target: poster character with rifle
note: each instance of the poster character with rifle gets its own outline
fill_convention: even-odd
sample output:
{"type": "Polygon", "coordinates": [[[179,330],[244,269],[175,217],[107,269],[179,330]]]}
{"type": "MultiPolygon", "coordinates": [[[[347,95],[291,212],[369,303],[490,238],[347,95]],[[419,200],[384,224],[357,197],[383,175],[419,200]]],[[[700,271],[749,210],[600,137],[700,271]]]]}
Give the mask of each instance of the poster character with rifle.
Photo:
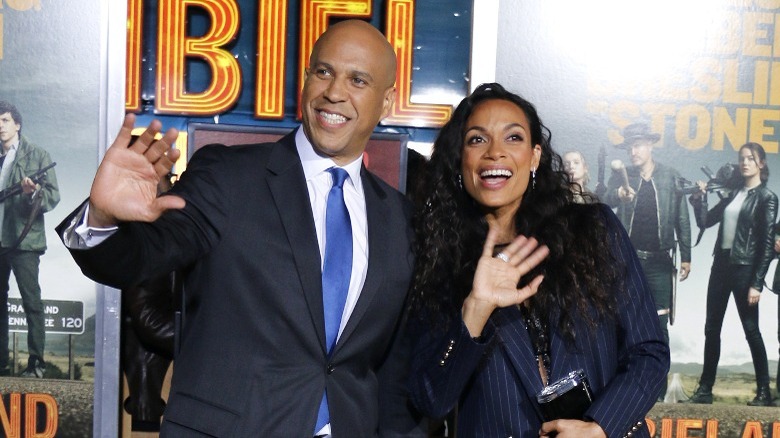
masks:
{"type": "Polygon", "coordinates": [[[0,239],[0,304],[0,349],[0,375],[10,375],[9,360],[8,309],[7,304],[10,275],[12,271],[21,296],[28,327],[27,342],[29,356],[26,369],[19,374],[23,377],[42,378],[45,372],[44,349],[45,343],[44,312],[39,281],[39,268],[40,258],[46,250],[46,240],[44,226],[44,213],[52,210],[61,201],[53,163],[48,152],[34,144],[22,134],[22,117],[15,105],[0,100],[0,142],[2,146],[0,153],[0,239]]]}
{"type": "Polygon", "coordinates": [[[757,305],[760,299],[769,265],[774,257],[774,231],[779,199],[767,186],[769,175],[766,152],[759,143],[749,142],[739,147],[737,172],[741,184],[728,186],[730,194],[722,197],[714,207],[709,209],[707,199],[708,184],[702,181],[696,182],[700,190],[691,195],[690,201],[694,208],[697,224],[701,229],[719,225],[717,238],[713,252],[714,256],[707,290],[703,370],[696,389],[688,403],[711,404],[713,400],[712,388],[715,383],[721,348],[721,333],[728,304],[733,294],[740,321],[751,353],[756,379],[756,397],[746,404],[753,406],[770,406],[772,402],[767,355],[759,325],[759,310],[757,305]]]}

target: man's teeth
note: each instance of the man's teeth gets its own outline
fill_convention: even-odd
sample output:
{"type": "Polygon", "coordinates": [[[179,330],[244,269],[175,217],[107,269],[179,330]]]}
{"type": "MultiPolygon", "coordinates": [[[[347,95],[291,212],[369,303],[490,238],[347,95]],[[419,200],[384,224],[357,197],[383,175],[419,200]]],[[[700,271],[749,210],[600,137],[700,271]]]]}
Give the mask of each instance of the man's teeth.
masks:
{"type": "Polygon", "coordinates": [[[508,178],[512,176],[512,172],[506,169],[492,169],[490,170],[485,170],[480,173],[480,177],[484,178],[495,177],[504,177],[508,178]]]}
{"type": "Polygon", "coordinates": [[[320,115],[329,123],[334,124],[343,123],[347,121],[347,118],[341,115],[337,114],[333,114],[324,112],[320,112],[320,115]]]}

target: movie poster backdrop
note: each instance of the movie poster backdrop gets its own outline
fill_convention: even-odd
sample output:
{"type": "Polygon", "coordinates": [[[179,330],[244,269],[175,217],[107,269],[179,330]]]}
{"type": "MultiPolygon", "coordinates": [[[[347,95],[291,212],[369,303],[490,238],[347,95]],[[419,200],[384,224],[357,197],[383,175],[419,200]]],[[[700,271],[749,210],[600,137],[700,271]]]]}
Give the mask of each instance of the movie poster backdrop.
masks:
{"type": "MultiPolygon", "coordinates": [[[[652,154],[656,161],[674,167],[690,182],[710,179],[701,169],[705,165],[714,173],[727,164],[737,164],[737,149],[746,142],[759,142],[766,151],[770,172],[768,188],[780,195],[780,160],[777,153],[780,140],[780,2],[771,0],[699,0],[641,2],[608,0],[531,0],[519,2],[501,0],[498,24],[497,80],[535,103],[553,134],[553,145],[558,151],[579,150],[584,154],[590,173],[590,189],[596,187],[600,150],[605,154],[605,178],[610,179],[613,159],[632,165],[627,152],[615,146],[623,142],[622,129],[633,122],[644,122],[661,137],[652,154]]],[[[721,332],[722,346],[712,405],[657,404],[653,411],[658,437],[721,436],[780,437],[780,407],[749,407],[745,404],[755,396],[756,385],[751,357],[732,295],[721,332]]],[[[675,398],[690,397],[702,372],[706,294],[718,226],[707,229],[692,251],[692,271],[687,281],[677,283],[677,307],[674,324],[670,328],[671,367],[670,390],[675,376],[684,392],[675,398]]],[[[771,262],[759,304],[760,328],[768,355],[772,394],[777,398],[778,344],[778,296],[770,291],[777,261],[771,262]]],[[[699,234],[690,204],[692,242],[699,234]]],[[[718,202],[717,193],[708,194],[710,209],[718,202]]]]}
{"type": "MultiPolygon", "coordinates": [[[[174,171],[182,173],[198,139],[198,125],[209,124],[239,131],[284,133],[298,125],[298,97],[307,56],[316,37],[334,20],[361,17],[385,32],[399,55],[399,99],[394,111],[372,140],[377,150],[369,154],[367,165],[400,189],[405,189],[406,141],[429,142],[449,116],[452,106],[468,92],[471,1],[419,2],[408,0],[371,1],[203,0],[127,0],[127,20],[120,30],[127,33],[126,80],[101,84],[100,52],[102,9],[95,1],[0,0],[0,98],[16,103],[24,117],[24,134],[52,153],[63,197],[59,206],[45,217],[49,249],[40,261],[43,296],[56,309],[73,313],[72,306],[56,306],[67,300],[83,303],[82,332],[75,334],[48,334],[46,358],[64,370],[64,377],[50,374],[39,380],[0,376],[2,436],[79,437],[117,433],[128,437],[130,427],[117,418],[123,397],[117,369],[95,368],[95,319],[100,327],[113,324],[118,330],[117,301],[101,301],[104,289],[83,277],[53,232],[53,227],[86,198],[96,166],[96,157],[105,150],[99,139],[99,115],[112,111],[100,107],[103,86],[113,93],[124,88],[126,111],[137,113],[139,128],[155,117],[182,133],[175,146],[185,151],[174,171]],[[68,366],[69,351],[76,351],[76,367],[68,366]],[[93,392],[102,396],[99,408],[93,402],[93,392]]],[[[101,332],[99,351],[117,360],[120,338],[101,332]]],[[[13,286],[8,305],[19,321],[17,293],[13,286]]],[[[26,361],[26,344],[20,332],[19,348],[17,361],[26,361]]]]}
{"type": "Polygon", "coordinates": [[[45,316],[44,378],[20,378],[27,365],[27,323],[15,277],[11,275],[8,305],[9,339],[12,364],[6,376],[0,376],[0,436],[17,437],[83,437],[92,436],[95,371],[95,320],[97,305],[95,284],[83,276],[57,237],[53,227],[86,198],[96,166],[100,137],[101,100],[104,96],[101,87],[101,75],[106,69],[101,44],[105,35],[100,29],[107,16],[99,1],[1,0],[0,5],[0,99],[17,107],[22,119],[21,135],[50,154],[62,199],[54,209],[44,214],[47,249],[40,258],[39,280],[45,316]]]}

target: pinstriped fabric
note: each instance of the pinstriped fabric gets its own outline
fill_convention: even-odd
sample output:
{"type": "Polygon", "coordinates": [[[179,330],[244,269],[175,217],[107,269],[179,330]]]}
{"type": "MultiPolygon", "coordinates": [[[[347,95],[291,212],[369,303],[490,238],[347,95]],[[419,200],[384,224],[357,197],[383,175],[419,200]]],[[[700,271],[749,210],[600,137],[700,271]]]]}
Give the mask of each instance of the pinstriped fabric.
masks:
{"type": "MultiPolygon", "coordinates": [[[[511,307],[494,312],[483,335],[483,344],[472,340],[462,322],[451,327],[448,333],[435,334],[421,329],[414,357],[411,385],[413,401],[423,412],[441,418],[458,403],[458,437],[537,437],[542,421],[535,395],[543,386],[530,340],[519,311],[511,307]],[[443,353],[450,344],[454,347],[445,359],[443,353]]],[[[558,379],[572,370],[582,368],[587,374],[594,393],[594,402],[587,414],[603,428],[609,437],[621,437],[645,416],[654,403],[661,383],[669,368],[669,350],[663,339],[653,301],[634,251],[624,230],[610,209],[603,207],[612,250],[616,258],[624,260],[627,266],[625,292],[621,294],[616,319],[602,324],[589,337],[583,321],[576,321],[577,340],[574,348],[569,347],[556,331],[551,335],[551,380],[558,379]]],[[[648,436],[647,429],[643,427],[632,436],[648,436]]]]}

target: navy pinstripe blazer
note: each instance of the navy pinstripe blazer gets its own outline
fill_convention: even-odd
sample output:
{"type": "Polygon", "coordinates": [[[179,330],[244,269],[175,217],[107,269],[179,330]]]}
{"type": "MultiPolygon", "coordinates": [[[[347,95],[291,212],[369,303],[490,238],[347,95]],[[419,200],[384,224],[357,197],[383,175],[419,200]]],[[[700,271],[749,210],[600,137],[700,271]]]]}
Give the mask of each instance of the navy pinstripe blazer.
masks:
{"type": "MultiPolygon", "coordinates": [[[[473,340],[459,317],[448,332],[434,332],[421,328],[415,349],[411,387],[414,404],[425,414],[439,419],[458,405],[458,437],[536,437],[543,420],[535,396],[543,387],[534,350],[519,309],[512,307],[494,311],[480,341],[473,340]]],[[[619,293],[618,312],[613,321],[604,322],[589,336],[583,320],[575,321],[578,336],[573,349],[554,329],[551,335],[551,382],[574,370],[584,369],[594,394],[594,402],[585,415],[599,424],[609,437],[621,437],[632,431],[631,436],[649,436],[643,418],[654,403],[669,367],[669,349],[663,339],[654,303],[629,238],[612,211],[602,205],[615,258],[625,261],[627,266],[626,293],[619,293]]]]}

